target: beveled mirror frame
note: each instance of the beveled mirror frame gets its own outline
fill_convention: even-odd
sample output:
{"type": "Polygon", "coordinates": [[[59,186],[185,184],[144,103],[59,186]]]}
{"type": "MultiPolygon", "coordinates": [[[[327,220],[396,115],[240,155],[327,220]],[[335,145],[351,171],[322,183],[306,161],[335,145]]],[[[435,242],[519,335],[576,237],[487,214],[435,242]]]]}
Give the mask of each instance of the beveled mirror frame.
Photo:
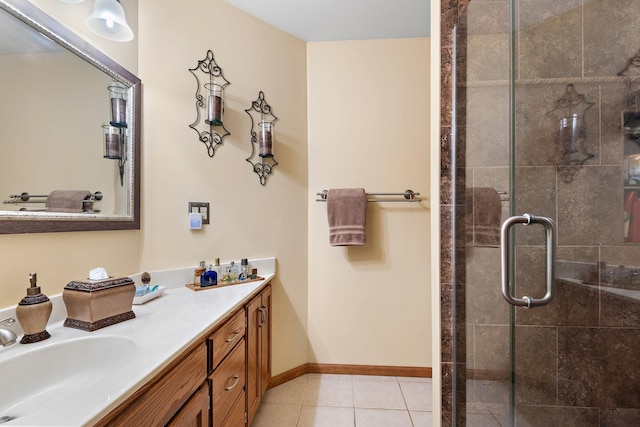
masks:
{"type": "Polygon", "coordinates": [[[129,98],[131,107],[130,140],[133,146],[129,153],[133,158],[126,160],[131,163],[130,188],[128,202],[130,209],[129,214],[124,216],[105,216],[93,215],[79,219],[78,215],[26,216],[22,217],[18,215],[0,216],[0,234],[36,233],[78,231],[127,230],[140,229],[140,164],[141,142],[140,134],[141,112],[141,83],[140,79],[34,5],[24,0],[0,0],[0,10],[3,10],[48,37],[61,46],[115,79],[129,86],[129,98]]]}

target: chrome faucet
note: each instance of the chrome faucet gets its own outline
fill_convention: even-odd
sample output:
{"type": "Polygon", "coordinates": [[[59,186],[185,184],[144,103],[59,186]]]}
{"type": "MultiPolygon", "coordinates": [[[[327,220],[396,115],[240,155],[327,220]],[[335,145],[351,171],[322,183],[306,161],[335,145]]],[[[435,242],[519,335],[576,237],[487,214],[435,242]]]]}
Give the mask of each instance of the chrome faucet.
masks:
{"type": "MultiPolygon", "coordinates": [[[[6,347],[16,343],[17,337],[15,333],[11,330],[6,328],[0,327],[0,344],[2,347],[6,347]]],[[[0,320],[0,326],[3,325],[11,326],[15,323],[15,319],[10,317],[0,320]]]]}

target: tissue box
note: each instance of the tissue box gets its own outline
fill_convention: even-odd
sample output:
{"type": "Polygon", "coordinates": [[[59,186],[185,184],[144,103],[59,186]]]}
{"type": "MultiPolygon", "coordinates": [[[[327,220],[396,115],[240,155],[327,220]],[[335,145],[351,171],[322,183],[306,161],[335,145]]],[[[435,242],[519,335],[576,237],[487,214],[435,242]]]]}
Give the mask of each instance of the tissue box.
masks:
{"type": "Polygon", "coordinates": [[[63,326],[75,328],[91,332],[111,325],[135,318],[135,314],[131,309],[136,288],[132,279],[128,277],[121,278],[110,278],[103,280],[86,280],[69,282],[65,287],[62,296],[67,312],[67,317],[63,326]]]}

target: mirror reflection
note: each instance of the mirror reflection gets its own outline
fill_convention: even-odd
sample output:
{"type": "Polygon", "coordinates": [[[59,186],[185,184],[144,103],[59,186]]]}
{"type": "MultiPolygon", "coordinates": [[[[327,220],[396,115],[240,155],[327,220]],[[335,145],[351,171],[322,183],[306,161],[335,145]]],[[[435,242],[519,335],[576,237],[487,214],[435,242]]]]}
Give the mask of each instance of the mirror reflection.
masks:
{"type": "MultiPolygon", "coordinates": [[[[34,7],[18,12],[5,6],[11,0],[2,0],[0,14],[0,143],[2,154],[0,161],[0,232],[17,232],[7,222],[55,220],[53,225],[68,221],[92,221],[101,224],[96,227],[84,224],[80,230],[103,229],[139,228],[135,168],[139,139],[136,134],[139,108],[139,80],[83,41],[70,39],[70,32],[63,27],[50,28],[53,20],[34,7]],[[22,21],[27,16],[38,26],[40,21],[49,23],[49,29],[43,26],[38,30],[22,21]],[[70,49],[64,48],[58,38],[64,32],[64,40],[70,41],[70,49]]],[[[60,231],[55,228],[50,230],[41,223],[38,231],[60,231]]],[[[23,222],[18,232],[31,231],[23,222]]],[[[65,224],[63,229],[73,231],[73,225],[65,224]]]]}

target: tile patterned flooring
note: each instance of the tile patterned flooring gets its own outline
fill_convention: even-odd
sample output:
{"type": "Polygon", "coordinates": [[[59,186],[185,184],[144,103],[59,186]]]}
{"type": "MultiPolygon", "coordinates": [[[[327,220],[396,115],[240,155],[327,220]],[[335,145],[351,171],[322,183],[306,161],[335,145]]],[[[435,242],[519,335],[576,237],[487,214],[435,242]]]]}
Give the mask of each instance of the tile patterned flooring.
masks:
{"type": "Polygon", "coordinates": [[[419,378],[374,376],[317,374],[307,374],[267,391],[251,427],[432,427],[432,382],[430,378],[419,378]]]}

